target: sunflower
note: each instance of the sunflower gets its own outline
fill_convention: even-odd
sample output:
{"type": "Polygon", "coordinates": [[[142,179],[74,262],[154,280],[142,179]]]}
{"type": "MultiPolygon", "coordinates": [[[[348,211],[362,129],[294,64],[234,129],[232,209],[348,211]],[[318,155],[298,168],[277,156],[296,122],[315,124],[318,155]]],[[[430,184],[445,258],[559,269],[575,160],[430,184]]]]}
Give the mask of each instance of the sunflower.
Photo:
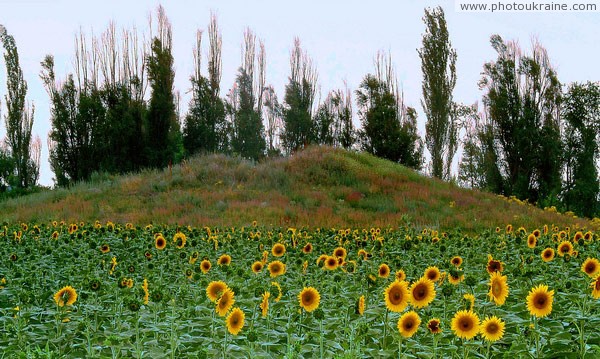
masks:
{"type": "Polygon", "coordinates": [[[100,247],[100,250],[102,253],[106,253],[110,252],[110,248],[108,244],[104,244],[100,247]]]}
{"type": "Polygon", "coordinates": [[[251,266],[253,273],[257,274],[261,272],[264,266],[262,262],[260,261],[255,261],[251,266]]]}
{"type": "Polygon", "coordinates": [[[495,231],[496,233],[500,233],[501,229],[500,227],[496,227],[495,231]]]}
{"type": "Polygon", "coordinates": [[[266,264],[268,257],[268,251],[264,250],[266,251],[263,251],[263,253],[261,261],[262,261],[263,265],[266,264]]]}
{"type": "Polygon", "coordinates": [[[573,242],[577,243],[584,238],[583,232],[579,231],[577,232],[576,233],[573,238],[573,242]]]}
{"type": "Polygon", "coordinates": [[[476,336],[479,331],[480,321],[476,313],[470,311],[464,310],[456,312],[451,322],[451,328],[454,332],[457,337],[467,339],[471,339],[476,336]]]}
{"type": "Polygon", "coordinates": [[[312,244],[311,243],[307,243],[303,248],[302,250],[304,254],[308,254],[312,252],[313,248],[312,244]]]}
{"type": "Polygon", "coordinates": [[[163,250],[166,246],[166,242],[165,238],[161,235],[160,234],[155,237],[155,247],[159,250],[163,250]]]}
{"type": "Polygon", "coordinates": [[[208,259],[204,259],[200,264],[200,268],[201,270],[204,274],[208,273],[212,266],[210,261],[208,259]]]}
{"type": "Polygon", "coordinates": [[[430,333],[434,334],[438,334],[442,332],[440,319],[438,318],[433,318],[428,322],[427,327],[430,333]]]}
{"type": "Polygon", "coordinates": [[[463,295],[463,299],[469,304],[469,306],[468,310],[472,311],[474,306],[475,300],[475,299],[474,295],[470,293],[467,293],[463,295]]]}
{"type": "Polygon", "coordinates": [[[278,257],[280,257],[284,255],[286,251],[286,250],[285,246],[281,243],[275,243],[277,244],[273,245],[271,252],[273,256],[278,257]]]}
{"type": "Polygon", "coordinates": [[[206,289],[206,294],[208,298],[210,301],[214,302],[218,299],[219,299],[223,292],[229,288],[225,282],[221,281],[213,281],[211,282],[210,282],[206,289]]]}
{"type": "Polygon", "coordinates": [[[435,299],[436,293],[433,282],[423,276],[422,278],[412,284],[409,290],[410,292],[410,296],[409,298],[412,305],[416,308],[421,308],[426,307],[435,299]]]}
{"type": "Polygon", "coordinates": [[[453,271],[450,271],[447,276],[448,278],[448,282],[454,285],[457,285],[461,283],[465,279],[464,274],[461,273],[463,272],[459,272],[453,273],[453,271]]]}
{"type": "Polygon", "coordinates": [[[486,269],[489,274],[493,274],[495,272],[501,272],[504,270],[504,266],[502,262],[498,260],[494,260],[492,256],[488,254],[488,262],[486,268],[486,269]]]}
{"type": "Polygon", "coordinates": [[[361,317],[364,313],[366,304],[365,303],[365,299],[364,295],[361,295],[358,300],[357,302],[356,309],[356,314],[361,315],[361,317]]]}
{"type": "Polygon", "coordinates": [[[562,241],[557,248],[558,255],[562,257],[566,254],[572,255],[573,251],[573,246],[571,242],[569,241],[562,241]]]}
{"type": "Polygon", "coordinates": [[[367,260],[368,260],[369,255],[367,251],[363,249],[360,249],[357,254],[357,255],[362,257],[362,259],[366,261],[367,260]]]}
{"type": "Polygon", "coordinates": [[[275,297],[275,302],[279,302],[281,300],[283,293],[282,289],[279,283],[277,282],[271,282],[271,286],[275,289],[277,294],[275,297]]]}
{"type": "Polygon", "coordinates": [[[401,312],[405,309],[408,304],[409,298],[408,283],[404,281],[394,281],[385,289],[384,293],[384,297],[387,309],[393,312],[401,312]]]}
{"type": "Polygon", "coordinates": [[[403,269],[401,269],[396,271],[395,276],[397,281],[402,281],[406,280],[406,275],[403,269]]]}
{"type": "Polygon", "coordinates": [[[507,276],[503,276],[498,272],[494,272],[490,277],[489,286],[490,288],[488,294],[491,300],[495,302],[499,306],[504,304],[509,293],[509,288],[507,282],[507,276]]]}
{"type": "Polygon", "coordinates": [[[441,277],[441,273],[437,266],[431,266],[426,269],[423,276],[433,282],[437,282],[441,277]]]}
{"type": "Polygon", "coordinates": [[[528,247],[532,249],[535,248],[535,247],[537,243],[537,238],[533,233],[528,236],[527,243],[528,247]]]}
{"type": "Polygon", "coordinates": [[[550,314],[552,310],[554,290],[548,291],[548,285],[539,285],[536,287],[531,289],[527,297],[527,307],[529,311],[532,316],[540,317],[544,317],[550,314]]]}
{"type": "Polygon", "coordinates": [[[57,239],[59,235],[60,234],[56,231],[54,231],[51,236],[53,240],[54,239],[57,239]]]}
{"type": "Polygon", "coordinates": [[[338,259],[332,256],[326,256],[325,260],[324,261],[324,268],[330,270],[335,270],[338,266],[339,264],[338,259]]]}
{"type": "Polygon", "coordinates": [[[462,265],[463,261],[461,257],[459,256],[454,256],[449,262],[457,268],[458,268],[462,265]]]}
{"type": "Polygon", "coordinates": [[[598,275],[597,275],[593,282],[592,282],[590,286],[593,288],[592,291],[592,295],[594,299],[600,299],[600,274],[598,275]]]}
{"type": "Polygon", "coordinates": [[[591,241],[593,239],[593,235],[591,231],[589,231],[584,234],[584,240],[587,241],[591,241]]]}
{"type": "Polygon", "coordinates": [[[262,300],[260,305],[259,306],[261,310],[263,319],[264,318],[267,317],[268,313],[269,305],[270,292],[268,291],[267,291],[262,294],[262,300]]]}
{"type": "Polygon", "coordinates": [[[555,256],[555,252],[553,248],[546,248],[540,253],[541,257],[544,262],[549,262],[553,260],[555,256]]]}
{"type": "Polygon", "coordinates": [[[511,233],[513,229],[513,226],[510,224],[509,223],[506,227],[505,231],[507,232],[505,233],[511,233]]]}
{"type": "Polygon", "coordinates": [[[286,270],[286,268],[285,264],[280,261],[277,260],[269,263],[268,268],[271,277],[276,277],[285,274],[286,270]]]}
{"type": "Polygon", "coordinates": [[[488,341],[493,342],[498,340],[502,338],[504,334],[505,322],[495,316],[491,316],[493,317],[488,317],[481,323],[480,328],[480,332],[483,338],[488,341]]]}
{"type": "Polygon", "coordinates": [[[382,278],[387,278],[390,274],[390,269],[388,265],[384,263],[382,263],[379,267],[378,272],[378,276],[382,278]]]}
{"type": "Polygon", "coordinates": [[[341,247],[337,247],[333,252],[333,256],[337,258],[341,258],[345,259],[347,255],[347,252],[345,248],[341,247]]]}
{"type": "Polygon", "coordinates": [[[58,306],[63,307],[65,304],[69,306],[74,304],[76,301],[78,296],[76,291],[73,287],[69,286],[65,286],[57,292],[55,293],[53,297],[58,306]]]}
{"type": "Polygon", "coordinates": [[[228,331],[233,335],[237,336],[243,327],[244,326],[245,316],[244,312],[240,308],[236,307],[231,312],[226,319],[226,323],[228,331]]]}
{"type": "Polygon", "coordinates": [[[175,243],[177,248],[180,249],[184,248],[185,245],[187,240],[186,236],[182,232],[178,232],[174,235],[173,240],[174,244],[175,243]]]}
{"type": "Polygon", "coordinates": [[[397,326],[400,333],[404,338],[408,338],[413,336],[416,332],[421,322],[420,318],[415,311],[410,311],[405,313],[399,318],[397,326]]]}
{"type": "Polygon", "coordinates": [[[216,303],[216,311],[218,315],[222,317],[226,315],[229,311],[235,302],[234,293],[231,289],[227,288],[223,290],[223,291],[220,297],[216,303]]]}
{"type": "Polygon", "coordinates": [[[300,306],[308,312],[312,312],[314,310],[318,308],[320,301],[320,294],[315,288],[311,287],[304,287],[304,289],[299,293],[298,298],[300,306]]]}
{"type": "Polygon", "coordinates": [[[223,266],[223,265],[226,266],[230,265],[231,261],[232,260],[230,255],[224,254],[218,258],[217,264],[223,266]]]}
{"type": "Polygon", "coordinates": [[[537,238],[539,238],[541,234],[540,230],[538,229],[535,230],[531,233],[537,238]]]}
{"type": "Polygon", "coordinates": [[[598,273],[600,270],[600,262],[595,258],[587,258],[583,263],[581,267],[581,271],[587,274],[590,278],[595,278],[598,273]]]}

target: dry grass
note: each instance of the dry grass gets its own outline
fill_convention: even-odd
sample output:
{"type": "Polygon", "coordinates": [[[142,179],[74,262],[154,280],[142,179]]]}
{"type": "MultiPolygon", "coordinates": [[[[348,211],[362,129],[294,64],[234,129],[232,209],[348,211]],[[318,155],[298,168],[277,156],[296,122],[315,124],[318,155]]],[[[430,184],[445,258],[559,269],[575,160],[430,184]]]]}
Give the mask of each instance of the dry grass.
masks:
{"type": "Polygon", "coordinates": [[[312,147],[289,158],[270,159],[258,164],[222,155],[200,156],[186,161],[169,171],[148,171],[121,177],[105,176],[91,182],[76,185],[71,188],[44,192],[0,203],[0,211],[4,220],[12,222],[41,222],[51,220],[80,221],[106,221],[131,222],[139,224],[158,223],[204,226],[244,226],[255,220],[267,226],[326,227],[395,227],[408,221],[419,226],[445,230],[459,227],[468,232],[492,228],[510,223],[517,227],[522,226],[528,229],[539,228],[545,224],[565,226],[591,227],[590,221],[541,210],[530,205],[515,203],[491,194],[459,188],[452,184],[428,178],[403,167],[365,154],[323,147],[312,147]]]}

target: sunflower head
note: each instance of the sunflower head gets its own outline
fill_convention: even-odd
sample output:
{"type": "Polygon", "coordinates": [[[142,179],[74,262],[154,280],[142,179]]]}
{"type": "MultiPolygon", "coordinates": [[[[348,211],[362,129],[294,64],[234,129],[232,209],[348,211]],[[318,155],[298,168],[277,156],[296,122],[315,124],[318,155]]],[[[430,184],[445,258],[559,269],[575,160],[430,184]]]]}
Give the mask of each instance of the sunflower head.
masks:
{"type": "Polygon", "coordinates": [[[438,334],[442,332],[440,319],[438,318],[433,318],[428,322],[427,327],[430,333],[434,334],[438,334]]]}
{"type": "Polygon", "coordinates": [[[534,249],[537,243],[537,237],[532,233],[531,235],[530,233],[527,239],[527,245],[528,247],[534,249]]]}
{"type": "Polygon", "coordinates": [[[110,252],[110,248],[108,244],[104,244],[100,247],[100,250],[102,253],[106,253],[110,252]]]}
{"type": "Polygon", "coordinates": [[[339,263],[337,258],[332,256],[326,256],[324,260],[324,268],[328,270],[334,270],[338,267],[339,263]]]}
{"type": "Polygon", "coordinates": [[[357,301],[356,306],[356,314],[361,315],[361,317],[364,313],[366,304],[365,303],[365,299],[364,295],[361,295],[357,301]]]}
{"type": "Polygon", "coordinates": [[[504,334],[505,322],[495,316],[486,318],[481,324],[480,327],[480,332],[483,338],[488,341],[493,342],[498,340],[502,338],[504,334]]]}
{"type": "Polygon", "coordinates": [[[406,279],[406,275],[403,269],[400,269],[396,271],[395,276],[397,281],[405,281],[406,279]]]}
{"type": "Polygon", "coordinates": [[[174,235],[173,240],[173,241],[178,249],[182,249],[185,246],[187,239],[184,233],[180,232],[178,232],[174,235]]]}
{"type": "Polygon", "coordinates": [[[214,302],[221,297],[221,296],[225,290],[229,289],[229,288],[225,282],[221,281],[213,281],[208,284],[208,285],[206,289],[206,294],[209,300],[213,302],[214,302]]]}
{"type": "Polygon", "coordinates": [[[480,323],[479,318],[475,312],[464,310],[456,312],[451,322],[451,328],[457,337],[467,339],[471,339],[476,336],[479,331],[480,323]]]}
{"type": "Polygon", "coordinates": [[[347,255],[347,252],[345,248],[341,247],[337,247],[333,252],[333,256],[337,258],[341,258],[345,259],[347,255]]]}
{"type": "Polygon", "coordinates": [[[271,277],[275,278],[276,277],[285,274],[286,270],[286,267],[284,263],[280,261],[276,260],[269,263],[268,268],[271,277]]]}
{"type": "Polygon", "coordinates": [[[555,252],[553,248],[546,248],[540,253],[541,257],[544,262],[549,262],[553,260],[555,256],[555,252]]]}
{"type": "Polygon", "coordinates": [[[587,274],[590,278],[595,278],[596,276],[600,271],[600,262],[595,258],[587,258],[583,263],[581,267],[581,271],[587,274]]]}
{"type": "Polygon", "coordinates": [[[428,279],[433,282],[437,282],[441,277],[441,273],[439,269],[435,266],[431,266],[427,268],[424,273],[424,277],[428,279]]]}
{"type": "Polygon", "coordinates": [[[268,291],[267,291],[262,294],[262,300],[260,305],[259,306],[261,310],[261,313],[263,318],[267,317],[268,313],[269,305],[270,292],[268,291]]]}
{"type": "Polygon", "coordinates": [[[166,246],[166,242],[165,238],[161,235],[159,235],[155,237],[155,247],[159,250],[163,250],[166,246]]]}
{"type": "Polygon", "coordinates": [[[600,299],[600,274],[598,274],[594,280],[592,282],[590,286],[592,289],[592,295],[594,299],[600,299]]]}
{"type": "Polygon", "coordinates": [[[284,255],[286,251],[286,250],[285,246],[281,243],[277,243],[275,244],[274,244],[271,251],[272,255],[276,257],[280,257],[284,255]]]}
{"type": "Polygon", "coordinates": [[[304,254],[308,254],[312,252],[313,248],[312,244],[311,243],[307,243],[303,248],[302,250],[304,254]]]}
{"type": "Polygon", "coordinates": [[[262,262],[260,261],[256,261],[251,265],[252,271],[253,273],[257,274],[261,272],[264,266],[262,262]]]}
{"type": "Polygon", "coordinates": [[[200,267],[201,271],[205,274],[208,273],[212,266],[210,261],[206,259],[205,259],[200,263],[200,267]]]}
{"type": "Polygon", "coordinates": [[[408,338],[413,336],[416,332],[421,322],[420,318],[415,311],[410,311],[405,313],[399,318],[397,326],[400,333],[404,338],[408,338]]]}
{"type": "Polygon", "coordinates": [[[73,305],[76,301],[78,296],[76,291],[73,287],[69,286],[65,286],[55,293],[53,297],[58,306],[62,307],[67,304],[68,306],[73,305]]]}
{"type": "Polygon", "coordinates": [[[390,269],[388,265],[384,263],[382,263],[379,268],[378,271],[378,276],[382,278],[386,278],[388,277],[390,273],[390,269]]]}
{"type": "Polygon", "coordinates": [[[244,325],[245,319],[245,314],[240,308],[236,307],[231,312],[228,316],[226,320],[227,329],[232,335],[237,336],[242,329],[244,325]]]}
{"type": "Polygon", "coordinates": [[[504,266],[502,262],[498,260],[493,259],[492,255],[488,255],[488,262],[486,268],[486,269],[489,274],[493,274],[495,272],[501,272],[504,270],[504,266]]]}
{"type": "Polygon", "coordinates": [[[386,305],[387,309],[393,312],[402,312],[406,307],[408,305],[409,299],[408,283],[404,281],[394,281],[385,289],[384,294],[384,298],[386,305]]]}
{"type": "Polygon", "coordinates": [[[231,261],[231,256],[227,254],[222,254],[218,259],[217,264],[221,266],[226,266],[230,265],[231,261]]]}
{"type": "Polygon", "coordinates": [[[531,233],[537,238],[539,238],[541,234],[540,230],[538,229],[535,230],[531,233]]]}
{"type": "Polygon", "coordinates": [[[458,268],[462,265],[463,261],[463,259],[459,256],[454,256],[449,262],[457,268],[458,268]]]}
{"type": "Polygon", "coordinates": [[[434,283],[428,279],[423,277],[417,281],[412,284],[409,291],[410,293],[409,298],[412,305],[416,308],[422,308],[427,306],[434,300],[436,293],[434,283]]]}
{"type": "Polygon", "coordinates": [[[554,292],[553,290],[548,291],[548,286],[544,285],[539,285],[536,287],[532,288],[527,297],[527,307],[529,311],[532,316],[541,317],[548,316],[552,312],[552,308],[554,292]]]}
{"type": "Polygon", "coordinates": [[[235,302],[234,293],[231,289],[227,288],[222,292],[220,297],[216,303],[216,311],[218,315],[222,317],[226,315],[229,311],[235,302]]]}
{"type": "Polygon", "coordinates": [[[320,301],[320,295],[318,291],[313,287],[306,287],[299,293],[298,297],[299,303],[302,308],[308,312],[312,312],[314,310],[318,308],[320,301]]]}
{"type": "Polygon", "coordinates": [[[566,255],[566,254],[571,255],[572,255],[574,249],[572,243],[569,241],[562,241],[559,245],[557,249],[557,251],[558,255],[562,257],[566,255]]]}

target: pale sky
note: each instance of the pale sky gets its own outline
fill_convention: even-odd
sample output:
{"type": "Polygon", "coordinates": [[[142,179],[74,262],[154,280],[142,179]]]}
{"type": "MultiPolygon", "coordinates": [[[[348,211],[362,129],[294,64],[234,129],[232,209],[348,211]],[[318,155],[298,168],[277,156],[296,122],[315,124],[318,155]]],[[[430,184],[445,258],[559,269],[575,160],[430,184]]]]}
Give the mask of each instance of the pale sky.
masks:
{"type": "MultiPolygon", "coordinates": [[[[454,0],[439,1],[387,0],[304,1],[264,0],[243,1],[183,0],[162,3],[172,24],[176,79],[174,87],[182,93],[183,114],[187,108],[189,81],[193,68],[192,50],[197,29],[206,29],[211,10],[217,14],[223,38],[223,72],[221,92],[224,96],[232,86],[240,63],[244,28],[249,27],[266,43],[267,83],[273,85],[281,102],[289,73],[289,56],[294,37],[299,37],[303,47],[312,58],[317,68],[322,99],[332,89],[342,88],[344,79],[352,91],[356,90],[363,77],[374,69],[373,60],[378,50],[390,51],[405,97],[405,104],[418,109],[420,135],[424,136],[424,116],[420,103],[422,78],[418,53],[424,28],[422,19],[425,7],[443,6],[445,12],[451,41],[457,52],[457,83],[454,94],[455,101],[470,104],[480,100],[483,94],[477,86],[484,63],[495,59],[495,54],[489,43],[490,35],[498,33],[506,40],[517,40],[525,50],[529,49],[532,37],[536,37],[547,50],[562,83],[567,84],[575,81],[600,80],[600,50],[598,36],[600,28],[600,13],[476,13],[456,12],[454,0]]],[[[137,27],[138,31],[148,33],[148,14],[155,11],[160,1],[107,0],[99,1],[0,0],[0,22],[16,40],[24,75],[29,87],[27,99],[36,105],[34,132],[42,138],[43,148],[40,179],[42,185],[52,185],[52,173],[49,166],[46,139],[50,129],[49,100],[39,77],[40,63],[47,54],[54,54],[57,79],[63,79],[68,72],[73,72],[74,36],[82,28],[87,35],[102,33],[112,19],[119,28],[137,27]]],[[[6,77],[3,56],[0,60],[0,95],[2,99],[2,119],[0,127],[0,138],[5,136],[5,111],[6,77]]],[[[205,35],[203,45],[206,54],[209,39],[205,35]]]]}

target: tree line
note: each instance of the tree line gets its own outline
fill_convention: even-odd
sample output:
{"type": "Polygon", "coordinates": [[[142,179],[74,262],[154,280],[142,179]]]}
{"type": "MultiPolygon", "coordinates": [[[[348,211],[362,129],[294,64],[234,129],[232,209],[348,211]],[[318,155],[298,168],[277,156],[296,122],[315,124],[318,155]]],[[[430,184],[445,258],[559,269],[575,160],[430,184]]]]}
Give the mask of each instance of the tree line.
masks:
{"type": "MultiPolygon", "coordinates": [[[[365,75],[355,92],[346,87],[330,91],[322,101],[318,100],[318,70],[296,38],[290,56],[290,71],[282,102],[267,80],[265,45],[249,28],[244,32],[241,63],[232,88],[226,95],[221,95],[222,59],[222,37],[217,18],[211,15],[206,31],[198,30],[193,52],[194,70],[190,77],[191,100],[186,114],[179,113],[179,94],[174,87],[174,61],[172,53],[172,28],[163,8],[159,7],[150,27],[150,42],[141,41],[135,29],[118,32],[112,23],[100,37],[88,38],[82,31],[76,38],[74,69],[65,79],[56,79],[53,58],[50,54],[42,61],[40,76],[49,95],[52,127],[48,137],[49,159],[58,187],[88,180],[94,172],[125,173],[147,168],[163,168],[195,154],[220,152],[257,160],[272,156],[288,156],[312,143],[365,151],[418,170],[423,170],[440,179],[456,181],[461,185],[527,200],[542,207],[553,206],[590,217],[600,213],[598,169],[598,139],[600,135],[600,84],[592,82],[562,85],[544,47],[535,41],[530,53],[524,53],[517,43],[493,34],[490,44],[497,53],[497,59],[484,64],[479,87],[484,92],[482,104],[465,105],[454,101],[457,53],[452,46],[443,9],[425,9],[422,47],[418,49],[423,77],[421,106],[426,117],[424,138],[417,132],[417,109],[405,104],[390,54],[377,53],[373,72],[365,75]],[[453,163],[460,147],[462,151],[457,173],[453,174],[453,163]],[[202,56],[205,36],[208,40],[207,59],[202,56]],[[353,119],[356,114],[361,126],[355,129],[353,119]],[[426,147],[431,159],[426,165],[424,157],[426,147]],[[207,73],[202,72],[203,61],[207,62],[207,73]]],[[[27,86],[20,67],[14,38],[2,27],[0,31],[7,71],[6,124],[7,137],[0,149],[0,183],[3,191],[12,188],[26,189],[36,185],[39,175],[41,140],[31,136],[34,108],[25,101],[27,86]]]]}

